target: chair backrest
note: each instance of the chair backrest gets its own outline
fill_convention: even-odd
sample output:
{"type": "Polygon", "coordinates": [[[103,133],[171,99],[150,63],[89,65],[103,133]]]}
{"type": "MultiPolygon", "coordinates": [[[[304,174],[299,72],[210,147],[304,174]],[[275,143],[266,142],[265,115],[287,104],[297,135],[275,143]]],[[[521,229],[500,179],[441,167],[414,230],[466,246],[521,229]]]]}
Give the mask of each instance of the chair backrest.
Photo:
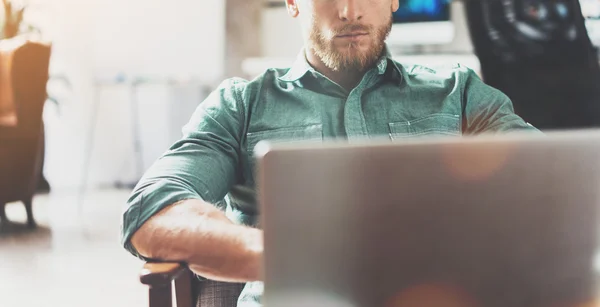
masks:
{"type": "Polygon", "coordinates": [[[15,127],[0,127],[0,201],[13,201],[26,199],[33,194],[40,172],[42,137],[43,130],[42,113],[47,96],[46,85],[48,80],[51,45],[24,38],[15,38],[0,41],[0,101],[6,105],[13,103],[17,119],[15,127]]]}
{"type": "Polygon", "coordinates": [[[49,76],[49,65],[51,50],[50,44],[23,38],[8,39],[0,42],[0,99],[7,103],[12,100],[17,116],[16,134],[20,137],[31,136],[38,136],[41,128],[43,107],[47,97],[46,86],[49,76]]]}
{"type": "MultiPolygon", "coordinates": [[[[600,67],[597,53],[588,36],[579,0],[569,0],[560,2],[536,0],[539,5],[552,6],[555,11],[565,10],[568,16],[564,22],[557,22],[555,27],[548,27],[541,23],[529,23],[525,16],[530,13],[541,18],[544,14],[531,10],[531,3],[524,0],[510,0],[508,6],[503,4],[507,1],[483,0],[470,0],[465,2],[469,29],[475,51],[481,63],[481,70],[484,81],[508,95],[511,99],[516,113],[541,130],[588,128],[600,127],[600,67]],[[533,36],[516,29],[532,29],[531,33],[539,33],[533,36]],[[523,14],[514,14],[515,8],[519,8],[523,14]]],[[[554,13],[550,21],[557,19],[554,13]]]]}
{"type": "Polygon", "coordinates": [[[173,290],[171,285],[175,285],[176,303],[176,307],[233,307],[237,306],[237,302],[244,285],[243,283],[228,283],[208,280],[195,275],[183,264],[174,262],[170,263],[166,262],[147,262],[142,269],[140,276],[140,281],[149,286],[149,307],[173,307],[173,301],[172,294],[173,290]]]}
{"type": "Polygon", "coordinates": [[[238,299],[244,287],[244,283],[229,283],[207,280],[198,281],[196,304],[197,307],[233,307],[237,306],[238,299]]]}

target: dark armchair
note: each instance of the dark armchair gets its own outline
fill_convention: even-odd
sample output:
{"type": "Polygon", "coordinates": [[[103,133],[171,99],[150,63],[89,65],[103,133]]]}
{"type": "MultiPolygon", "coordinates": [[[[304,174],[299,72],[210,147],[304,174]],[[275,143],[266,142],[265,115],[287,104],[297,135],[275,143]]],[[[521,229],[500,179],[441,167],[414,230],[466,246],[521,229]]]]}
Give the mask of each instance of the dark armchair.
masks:
{"type": "Polygon", "coordinates": [[[47,97],[46,88],[51,50],[51,45],[18,37],[0,41],[0,107],[0,111],[13,109],[13,114],[0,114],[3,118],[12,117],[12,121],[0,121],[0,223],[6,223],[5,204],[9,202],[20,201],[24,203],[27,213],[27,222],[30,227],[35,227],[32,209],[32,200],[41,171],[41,163],[43,147],[43,132],[42,111],[47,97]]]}
{"type": "Polygon", "coordinates": [[[176,307],[190,307],[194,306],[203,307],[235,307],[244,284],[218,282],[206,280],[201,281],[189,270],[185,264],[177,263],[153,263],[149,262],[144,265],[140,275],[140,281],[149,286],[149,307],[172,307],[172,286],[175,285],[176,307]]]}

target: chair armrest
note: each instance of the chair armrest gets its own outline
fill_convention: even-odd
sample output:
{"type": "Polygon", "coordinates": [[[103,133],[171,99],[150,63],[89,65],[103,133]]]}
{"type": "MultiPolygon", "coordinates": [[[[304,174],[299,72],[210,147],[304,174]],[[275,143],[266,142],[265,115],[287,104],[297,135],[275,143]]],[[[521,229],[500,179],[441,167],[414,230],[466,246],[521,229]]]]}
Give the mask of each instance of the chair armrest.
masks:
{"type": "Polygon", "coordinates": [[[173,262],[148,262],[144,264],[144,265],[140,273],[140,279],[141,283],[151,286],[159,286],[169,284],[173,281],[177,279],[180,275],[188,271],[187,265],[181,263],[173,262]]]}

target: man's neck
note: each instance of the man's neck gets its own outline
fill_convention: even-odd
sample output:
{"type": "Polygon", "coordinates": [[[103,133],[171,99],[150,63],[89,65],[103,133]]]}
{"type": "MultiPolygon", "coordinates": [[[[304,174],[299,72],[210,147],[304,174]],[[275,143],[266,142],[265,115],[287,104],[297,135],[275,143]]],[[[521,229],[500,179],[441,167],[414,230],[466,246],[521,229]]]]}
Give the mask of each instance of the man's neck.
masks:
{"type": "Polygon", "coordinates": [[[334,82],[341,86],[348,91],[350,91],[358,85],[362,79],[366,71],[335,71],[331,69],[324,64],[319,57],[315,55],[313,51],[307,48],[306,53],[306,59],[311,66],[316,70],[334,82]]]}

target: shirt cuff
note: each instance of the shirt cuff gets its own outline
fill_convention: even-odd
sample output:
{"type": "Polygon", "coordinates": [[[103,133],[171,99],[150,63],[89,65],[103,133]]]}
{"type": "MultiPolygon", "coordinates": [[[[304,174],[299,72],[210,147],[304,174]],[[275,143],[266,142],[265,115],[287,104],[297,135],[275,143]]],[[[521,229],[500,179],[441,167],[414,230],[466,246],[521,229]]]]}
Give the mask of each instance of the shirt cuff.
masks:
{"type": "Polygon", "coordinates": [[[168,206],[186,199],[203,199],[197,193],[188,190],[168,180],[160,180],[145,187],[138,193],[134,192],[126,204],[126,208],[124,212],[121,227],[121,244],[131,253],[135,256],[143,260],[147,261],[150,260],[140,255],[130,242],[132,236],[145,222],[157,213],[168,206]]]}

